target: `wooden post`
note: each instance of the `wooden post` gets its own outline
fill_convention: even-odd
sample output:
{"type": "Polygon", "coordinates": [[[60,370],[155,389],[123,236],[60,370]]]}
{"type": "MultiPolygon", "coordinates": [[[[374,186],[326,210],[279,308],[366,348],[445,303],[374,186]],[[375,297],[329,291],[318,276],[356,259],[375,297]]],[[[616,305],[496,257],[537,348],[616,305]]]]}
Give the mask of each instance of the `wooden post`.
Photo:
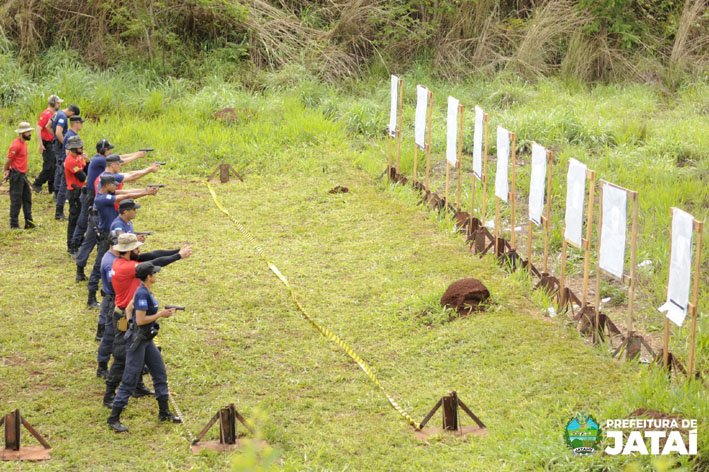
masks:
{"type": "Polygon", "coordinates": [[[456,392],[451,392],[449,395],[442,397],[441,402],[443,409],[443,430],[452,431],[456,431],[459,429],[458,414],[458,401],[456,392]]]}
{"type": "Polygon", "coordinates": [[[456,165],[457,169],[457,185],[456,206],[456,210],[459,211],[461,210],[461,203],[462,161],[463,132],[464,112],[464,105],[460,104],[458,109],[459,115],[457,146],[457,161],[456,165]]]}
{"type": "Polygon", "coordinates": [[[694,377],[695,349],[696,339],[697,318],[699,289],[699,284],[701,268],[701,259],[703,228],[703,222],[695,219],[694,226],[697,233],[697,240],[695,248],[694,275],[692,297],[692,301],[689,305],[691,320],[689,346],[688,375],[690,379],[694,377]]]}
{"type": "Polygon", "coordinates": [[[432,119],[433,99],[433,95],[429,90],[429,107],[427,111],[427,136],[425,148],[426,158],[426,167],[425,184],[426,190],[430,190],[430,153],[431,133],[432,119]]]}
{"type": "Polygon", "coordinates": [[[584,242],[584,271],[583,278],[582,301],[582,307],[585,307],[587,302],[589,279],[591,243],[593,220],[593,211],[595,204],[595,171],[591,170],[587,170],[587,177],[590,181],[589,199],[587,217],[586,238],[584,242]]]}
{"type": "MultiPolygon", "coordinates": [[[[637,273],[637,245],[638,223],[638,215],[639,203],[638,192],[634,191],[629,191],[633,206],[632,212],[631,233],[631,249],[629,281],[629,304],[627,322],[627,333],[628,339],[634,330],[634,305],[635,291],[637,280],[636,271],[637,273]]],[[[629,353],[626,350],[626,358],[629,353]]]]}
{"type": "Polygon", "coordinates": [[[566,274],[567,252],[568,243],[565,237],[563,237],[562,245],[561,264],[561,268],[559,282],[559,289],[560,311],[564,307],[565,303],[565,291],[566,287],[565,280],[566,274]]]}
{"type": "Polygon", "coordinates": [[[400,168],[401,160],[401,123],[403,112],[403,104],[404,82],[402,78],[399,78],[398,95],[397,125],[396,135],[397,139],[397,164],[396,169],[397,173],[401,173],[401,166],[400,168]]]}
{"type": "MultiPolygon", "coordinates": [[[[669,350],[670,330],[671,328],[669,319],[665,313],[665,320],[663,342],[663,365],[665,369],[669,369],[669,350]]],[[[672,207],[670,210],[671,219],[670,217],[669,247],[668,255],[669,259],[669,264],[671,267],[672,255],[672,221],[674,213],[672,207]]],[[[669,278],[671,274],[668,268],[668,286],[669,284],[669,278]]]]}
{"type": "Polygon", "coordinates": [[[391,178],[392,158],[392,137],[389,129],[387,132],[387,167],[386,171],[387,175],[387,187],[390,183],[391,178]]]}
{"type": "Polygon", "coordinates": [[[449,204],[449,186],[450,168],[450,164],[446,157],[446,171],[445,188],[445,192],[444,190],[445,197],[444,208],[448,206],[449,204]]]}
{"type": "Polygon", "coordinates": [[[509,194],[509,198],[511,202],[511,214],[510,218],[511,230],[511,237],[510,242],[512,251],[516,249],[516,221],[515,217],[516,209],[516,134],[512,132],[510,134],[511,160],[510,166],[511,176],[511,190],[509,194]]]}
{"type": "MultiPolygon", "coordinates": [[[[594,344],[598,341],[597,338],[599,328],[600,310],[600,262],[601,244],[602,234],[603,200],[603,193],[602,188],[599,194],[599,207],[597,243],[596,274],[595,305],[595,311],[594,315],[595,319],[595,323],[593,327],[592,339],[594,344]]],[[[585,298],[584,300],[584,308],[585,306],[585,298]]]]}
{"type": "Polygon", "coordinates": [[[482,183],[482,200],[481,221],[484,227],[487,216],[486,212],[487,194],[487,170],[488,148],[488,115],[489,114],[485,113],[483,123],[484,121],[484,139],[483,154],[482,183]]]}
{"type": "Polygon", "coordinates": [[[548,265],[550,232],[550,218],[552,199],[551,200],[552,188],[552,174],[553,156],[552,152],[547,150],[547,180],[546,203],[546,207],[545,211],[546,215],[543,219],[544,229],[545,233],[544,250],[543,273],[549,273],[548,265]]]}

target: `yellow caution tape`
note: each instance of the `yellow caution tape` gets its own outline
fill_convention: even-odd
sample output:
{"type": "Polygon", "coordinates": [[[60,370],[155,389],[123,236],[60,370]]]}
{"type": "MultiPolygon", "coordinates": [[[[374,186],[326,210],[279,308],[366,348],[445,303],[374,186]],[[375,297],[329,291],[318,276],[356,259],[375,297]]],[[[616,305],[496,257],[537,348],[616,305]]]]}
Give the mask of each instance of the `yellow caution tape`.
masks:
{"type": "Polygon", "coordinates": [[[411,425],[417,430],[421,429],[420,424],[413,419],[407,411],[403,409],[389,393],[387,393],[378,378],[367,363],[346,343],[338,336],[330,330],[320,324],[312,318],[301,304],[296,296],[294,289],[292,288],[287,279],[275,265],[266,257],[262,248],[255,240],[244,226],[238,221],[222,206],[208,181],[207,186],[215,204],[236,226],[239,231],[254,248],[258,254],[266,263],[275,276],[280,280],[287,289],[293,302],[306,320],[318,331],[326,338],[340,346],[355,363],[365,372],[368,377],[381,392],[394,409],[411,425]]]}

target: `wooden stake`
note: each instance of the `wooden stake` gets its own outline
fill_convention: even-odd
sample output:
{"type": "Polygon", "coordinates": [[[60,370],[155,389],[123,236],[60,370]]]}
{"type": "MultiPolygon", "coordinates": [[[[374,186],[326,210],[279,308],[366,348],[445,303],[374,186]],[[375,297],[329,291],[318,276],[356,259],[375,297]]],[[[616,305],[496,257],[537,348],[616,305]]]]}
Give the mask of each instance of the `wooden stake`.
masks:
{"type": "Polygon", "coordinates": [[[403,96],[404,88],[403,90],[404,83],[403,79],[399,78],[398,97],[398,111],[396,136],[397,138],[397,165],[396,169],[397,173],[401,173],[401,166],[400,168],[401,160],[401,121],[403,113],[403,96]]]}
{"type": "Polygon", "coordinates": [[[457,212],[461,210],[461,204],[462,162],[463,131],[464,119],[464,105],[460,104],[458,110],[459,114],[457,146],[457,161],[456,165],[457,169],[457,184],[456,207],[457,212]]]}
{"type": "Polygon", "coordinates": [[[495,219],[494,226],[495,224],[494,233],[495,240],[494,242],[495,254],[497,257],[499,249],[498,247],[499,231],[499,222],[500,218],[499,211],[499,198],[495,198],[495,219]]]}
{"type": "Polygon", "coordinates": [[[390,183],[391,178],[392,156],[392,137],[390,133],[391,132],[388,132],[387,143],[387,167],[386,171],[387,175],[387,185],[391,184],[390,183]]]}
{"type": "Polygon", "coordinates": [[[590,186],[586,228],[586,238],[584,242],[584,269],[582,295],[582,307],[585,307],[587,302],[589,281],[591,241],[593,222],[593,212],[595,204],[595,171],[591,170],[587,170],[587,177],[590,181],[590,186]]]}
{"type": "Polygon", "coordinates": [[[429,106],[427,112],[427,136],[425,148],[426,158],[426,167],[425,184],[426,190],[430,190],[430,153],[431,133],[432,119],[433,99],[433,95],[429,90],[429,106]]]}
{"type": "Polygon", "coordinates": [[[565,290],[566,286],[565,281],[566,273],[567,251],[568,242],[564,236],[562,243],[561,268],[559,281],[560,289],[559,288],[560,304],[559,308],[561,312],[561,310],[564,306],[565,298],[565,290]]]}
{"type": "MultiPolygon", "coordinates": [[[[631,246],[629,295],[629,306],[628,310],[627,327],[628,339],[634,330],[634,305],[635,291],[637,279],[636,275],[637,263],[637,245],[638,223],[638,211],[639,203],[638,192],[634,191],[629,191],[630,196],[633,204],[631,230],[631,246]]],[[[628,354],[626,350],[626,355],[628,354]]]]}
{"type": "Polygon", "coordinates": [[[486,212],[487,208],[486,206],[487,202],[487,170],[488,148],[488,115],[486,112],[484,115],[484,136],[483,157],[482,180],[482,202],[481,221],[484,227],[487,216],[486,212]]]}
{"type": "Polygon", "coordinates": [[[547,180],[546,203],[546,215],[543,219],[544,229],[545,233],[544,250],[543,273],[549,273],[548,265],[550,232],[550,218],[552,199],[551,200],[552,190],[552,174],[553,156],[552,152],[547,150],[547,180]]]}
{"type": "Polygon", "coordinates": [[[510,135],[511,157],[511,163],[510,167],[511,173],[511,190],[509,194],[509,198],[511,202],[511,214],[510,218],[511,228],[511,237],[510,242],[512,251],[516,249],[516,226],[515,228],[516,221],[515,217],[516,209],[516,134],[512,132],[510,135]]]}
{"type": "Polygon", "coordinates": [[[692,302],[689,306],[691,319],[689,346],[688,375],[690,379],[694,377],[695,352],[697,320],[699,289],[699,284],[701,268],[701,259],[703,228],[703,222],[695,219],[694,224],[697,235],[697,240],[695,248],[694,275],[693,285],[692,302]]]}
{"type": "MultiPolygon", "coordinates": [[[[597,341],[597,334],[599,326],[600,310],[600,257],[601,249],[603,205],[603,193],[602,188],[599,194],[599,210],[597,236],[597,247],[596,270],[595,311],[595,324],[593,328],[592,338],[595,345],[597,341]]],[[[585,305],[585,299],[584,301],[584,307],[585,305]]]]}
{"type": "MultiPolygon", "coordinates": [[[[669,351],[670,329],[670,323],[669,319],[665,313],[665,321],[663,343],[663,364],[665,369],[669,369],[669,351]]],[[[671,265],[672,257],[672,221],[674,213],[672,207],[670,210],[671,219],[670,217],[669,247],[668,255],[669,261],[669,265],[671,265]]],[[[668,286],[669,284],[670,271],[668,269],[668,286]]]]}
{"type": "Polygon", "coordinates": [[[446,157],[446,170],[445,191],[445,200],[444,204],[446,208],[449,204],[449,186],[450,168],[450,164],[446,157]]]}

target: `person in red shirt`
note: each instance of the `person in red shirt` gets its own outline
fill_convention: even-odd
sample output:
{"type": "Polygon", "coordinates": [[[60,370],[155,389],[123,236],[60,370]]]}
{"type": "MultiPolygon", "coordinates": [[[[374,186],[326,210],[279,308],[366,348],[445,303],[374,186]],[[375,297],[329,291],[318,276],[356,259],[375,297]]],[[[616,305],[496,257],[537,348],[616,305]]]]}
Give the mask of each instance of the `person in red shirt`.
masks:
{"type": "Polygon", "coordinates": [[[72,244],[74,230],[78,219],[81,207],[81,189],[85,186],[86,178],[85,168],[89,160],[88,156],[83,151],[83,142],[79,136],[72,136],[66,141],[67,155],[64,162],[64,172],[67,188],[67,201],[69,204],[69,215],[67,231],[67,249],[70,254],[75,250],[72,244]]]}
{"type": "Polygon", "coordinates": [[[42,170],[33,183],[32,187],[35,192],[40,193],[42,189],[42,185],[46,182],[50,195],[54,190],[54,178],[56,162],[56,158],[54,152],[54,133],[51,121],[52,116],[58,111],[63,100],[56,95],[51,95],[48,100],[48,106],[40,115],[37,124],[38,148],[43,160],[42,170]]]}
{"type": "Polygon", "coordinates": [[[10,184],[10,228],[19,229],[19,217],[20,207],[23,211],[25,220],[25,229],[29,229],[35,226],[32,219],[31,198],[31,188],[26,176],[28,168],[28,158],[27,143],[31,138],[33,127],[27,122],[21,122],[15,131],[19,136],[11,144],[9,148],[7,158],[3,168],[4,172],[3,181],[9,180],[10,184]]]}
{"type": "MultiPolygon", "coordinates": [[[[106,390],[103,402],[105,406],[110,407],[118,387],[121,381],[125,367],[127,342],[124,335],[127,328],[126,309],[131,302],[141,282],[136,276],[136,267],[139,263],[150,261],[153,265],[163,267],[178,260],[190,258],[192,251],[191,247],[187,245],[178,250],[158,250],[146,253],[141,253],[140,248],[142,244],[134,233],[123,233],[118,236],[116,245],[112,246],[113,250],[118,253],[119,257],[115,259],[111,268],[111,284],[114,294],[116,314],[114,318],[116,328],[112,352],[113,362],[110,368],[106,382],[106,390]]],[[[132,396],[141,396],[152,393],[143,386],[142,380],[132,396]]]]}

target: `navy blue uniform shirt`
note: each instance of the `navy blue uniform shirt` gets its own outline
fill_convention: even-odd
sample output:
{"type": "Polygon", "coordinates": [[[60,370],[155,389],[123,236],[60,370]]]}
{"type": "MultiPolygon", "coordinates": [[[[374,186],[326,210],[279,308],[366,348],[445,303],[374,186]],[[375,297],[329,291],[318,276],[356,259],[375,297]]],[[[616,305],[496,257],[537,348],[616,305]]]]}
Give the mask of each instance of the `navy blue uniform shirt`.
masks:
{"type": "Polygon", "coordinates": [[[100,231],[107,232],[110,230],[110,225],[118,215],[118,212],[115,207],[116,198],[114,194],[106,193],[98,193],[94,200],[94,208],[97,210],[99,218],[98,227],[100,231]]]}

